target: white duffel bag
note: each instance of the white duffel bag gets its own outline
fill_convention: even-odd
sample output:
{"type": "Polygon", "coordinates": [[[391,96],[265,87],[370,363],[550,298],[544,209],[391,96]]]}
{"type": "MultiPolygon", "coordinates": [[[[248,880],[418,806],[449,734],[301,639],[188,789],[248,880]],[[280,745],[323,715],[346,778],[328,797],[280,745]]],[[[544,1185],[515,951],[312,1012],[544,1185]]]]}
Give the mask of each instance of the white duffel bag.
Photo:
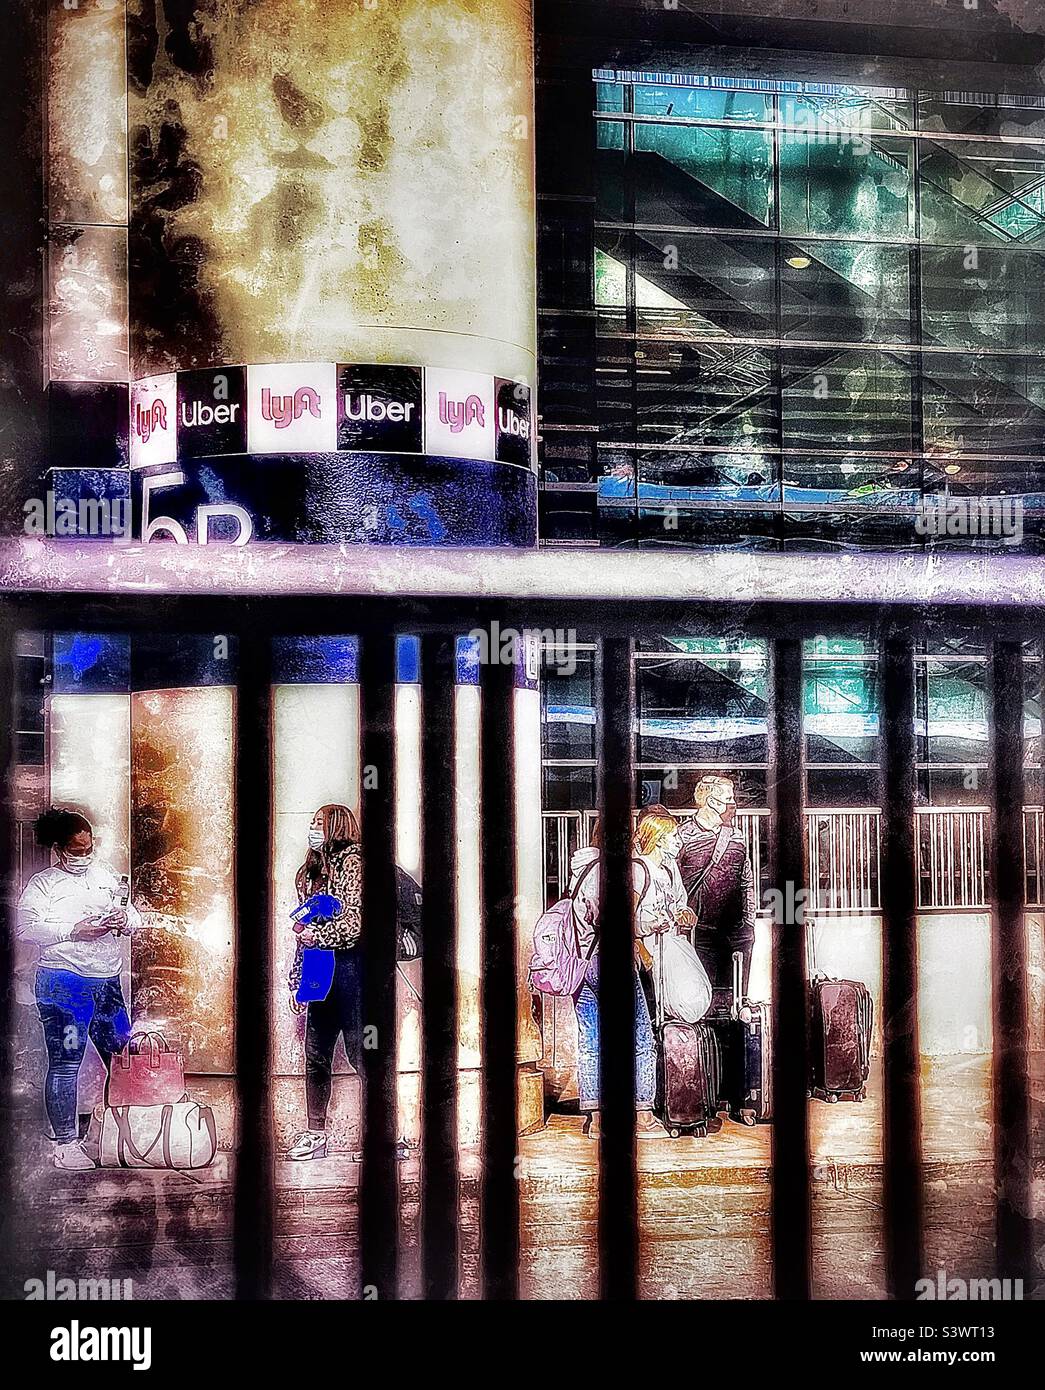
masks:
{"type": "Polygon", "coordinates": [[[100,1166],[145,1168],[196,1169],[212,1163],[217,1148],[215,1122],[211,1107],[194,1102],[184,1101],[162,1105],[106,1107],[102,1121],[100,1139],[100,1166]]]}
{"type": "Polygon", "coordinates": [[[705,1017],[712,1004],[712,987],[704,966],[688,938],[673,932],[666,932],[658,936],[652,947],[655,961],[654,982],[658,997],[659,1011],[663,1018],[693,1025],[705,1017]]]}

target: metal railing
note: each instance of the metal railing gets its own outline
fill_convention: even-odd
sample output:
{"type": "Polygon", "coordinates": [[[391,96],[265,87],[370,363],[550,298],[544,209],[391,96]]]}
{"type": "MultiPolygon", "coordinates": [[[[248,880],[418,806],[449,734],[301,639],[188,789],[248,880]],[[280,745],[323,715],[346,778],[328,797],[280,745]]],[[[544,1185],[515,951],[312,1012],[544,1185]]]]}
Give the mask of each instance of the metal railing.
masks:
{"type": "Polygon", "coordinates": [[[918,907],[936,909],[985,910],[989,903],[987,877],[987,807],[970,808],[915,808],[918,863],[918,907]]]}
{"type": "MultiPolygon", "coordinates": [[[[806,810],[809,906],[818,913],[873,914],[881,912],[881,809],[876,807],[806,810]]],[[[990,903],[988,860],[988,808],[920,807],[915,809],[918,853],[918,907],[925,910],[986,911],[990,903]]],[[[552,902],[567,890],[572,854],[589,843],[594,810],[544,811],[544,858],[547,901],[552,902]]],[[[1024,902],[1029,907],[1045,905],[1045,815],[1042,808],[1030,806],[1023,812],[1024,902]]],[[[737,814],[737,825],[745,837],[753,875],[757,903],[762,903],[767,885],[768,808],[746,808],[737,814]]],[[[693,814],[692,807],[676,812],[682,818],[693,814]]]]}
{"type": "MultiPolygon", "coordinates": [[[[1037,612],[1018,623],[1010,608],[992,616],[990,765],[995,769],[991,810],[914,807],[914,637],[883,609],[882,815],[834,823],[814,813],[821,882],[839,901],[871,891],[853,863],[870,859],[871,827],[881,821],[882,1017],[906,1022],[884,1030],[882,1056],[882,1225],[887,1290],[907,1300],[922,1273],[926,1171],[921,1139],[916,885],[928,852],[929,898],[948,893],[964,904],[981,902],[988,858],[992,865],[993,967],[991,1084],[994,1101],[994,1270],[999,1278],[1034,1278],[1030,1075],[1027,1067],[1028,953],[1021,898],[1027,877],[1019,861],[1027,832],[1023,784],[1024,644],[1037,612]],[[952,864],[964,854],[969,862],[955,890],[952,864]]],[[[379,926],[395,919],[395,635],[422,631],[422,993],[424,1160],[417,1185],[423,1285],[429,1298],[454,1298],[459,1290],[461,1221],[456,1032],[461,983],[456,954],[456,816],[464,784],[447,775],[456,742],[455,635],[502,614],[489,600],[426,599],[422,612],[397,600],[354,600],[348,612],[360,636],[360,762],[377,773],[362,810],[362,1013],[383,1036],[394,1036],[395,934],[379,926]]],[[[273,817],[273,635],[344,631],[345,596],[319,593],[307,604],[282,594],[247,606],[220,596],[118,593],[99,604],[64,593],[60,614],[70,630],[131,632],[232,633],[237,641],[234,799],[237,1147],[233,1175],[231,1254],[239,1299],[272,1297],[278,1256],[272,1048],[273,817]]],[[[635,784],[634,632],[658,632],[679,621],[679,603],[637,605],[615,600],[596,615],[602,638],[595,697],[602,839],[599,993],[601,1129],[596,1237],[602,1297],[632,1300],[639,1292],[638,1167],[636,1160],[633,924],[629,859],[635,784]]],[[[482,857],[478,917],[481,1047],[478,1258],[483,1296],[500,1301],[520,1293],[519,1071],[518,808],[514,778],[518,696],[511,664],[481,667],[478,739],[481,785],[468,787],[465,811],[477,818],[482,857]]],[[[778,921],[772,926],[773,1126],[769,1192],[770,1252],[775,1297],[808,1300],[813,1294],[813,1215],[808,1080],[812,1054],[805,935],[778,921]]],[[[742,621],[771,642],[767,782],[773,803],[740,816],[753,851],[786,884],[803,880],[811,815],[803,808],[802,643],[823,629],[823,613],[794,604],[745,607],[742,621]]],[[[395,1048],[366,1048],[361,1177],[355,1189],[359,1296],[398,1298],[402,1239],[395,1119],[395,1048]]],[[[12,705],[12,633],[46,628],[52,610],[37,594],[0,601],[0,704],[12,705]]],[[[533,599],[503,612],[515,627],[592,622],[591,604],[533,599]]],[[[13,1211],[20,1182],[13,1128],[0,1125],[0,1206],[13,1211]]],[[[582,810],[563,833],[546,817],[560,861],[588,829],[582,810]]],[[[10,802],[0,797],[0,837],[6,874],[13,875],[10,802]]],[[[10,999],[0,999],[0,1036],[10,1037],[10,999]]],[[[693,627],[722,616],[692,603],[693,627]]]]}
{"type": "Polygon", "coordinates": [[[819,912],[880,912],[880,808],[846,808],[826,810],[806,810],[806,825],[808,852],[809,900],[811,908],[819,912]]]}
{"type": "MultiPolygon", "coordinates": [[[[594,810],[542,811],[544,838],[544,855],[546,898],[548,904],[563,896],[569,884],[571,858],[576,851],[590,844],[592,826],[597,814],[594,810]]],[[[748,855],[752,865],[757,901],[761,902],[761,886],[765,873],[769,811],[764,808],[740,810],[737,815],[737,827],[745,837],[748,855]]],[[[694,814],[696,808],[684,808],[674,812],[682,819],[694,814]]],[[[634,811],[632,819],[637,821],[640,811],[634,811]]]]}

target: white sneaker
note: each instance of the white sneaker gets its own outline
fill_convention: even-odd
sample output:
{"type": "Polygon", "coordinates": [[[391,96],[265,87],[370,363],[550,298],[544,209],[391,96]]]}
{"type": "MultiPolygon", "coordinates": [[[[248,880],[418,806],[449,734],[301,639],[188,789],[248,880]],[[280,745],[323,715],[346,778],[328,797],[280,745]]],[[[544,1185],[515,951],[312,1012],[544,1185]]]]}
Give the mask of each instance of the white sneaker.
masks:
{"type": "Polygon", "coordinates": [[[92,1159],[87,1155],[79,1141],[72,1141],[67,1143],[55,1145],[53,1153],[53,1161],[56,1168],[69,1171],[80,1171],[92,1169],[96,1166],[92,1159]]]}
{"type": "Polygon", "coordinates": [[[326,1157],[327,1152],[327,1137],[325,1132],[319,1131],[305,1130],[298,1135],[286,1152],[286,1158],[290,1160],[306,1160],[326,1157]]]}

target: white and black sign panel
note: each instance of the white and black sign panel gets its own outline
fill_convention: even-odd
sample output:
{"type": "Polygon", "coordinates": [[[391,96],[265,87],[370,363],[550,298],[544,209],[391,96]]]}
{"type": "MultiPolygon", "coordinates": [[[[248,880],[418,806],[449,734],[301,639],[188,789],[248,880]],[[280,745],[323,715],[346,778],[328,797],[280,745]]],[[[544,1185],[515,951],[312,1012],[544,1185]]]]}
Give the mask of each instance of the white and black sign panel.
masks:
{"type": "Polygon", "coordinates": [[[339,452],[421,455],[500,462],[532,468],[532,412],[530,387],[522,383],[466,370],[391,364],[274,363],[201,369],[143,379],[131,387],[130,460],[134,468],[205,458],[250,454],[331,454],[339,452]]]}
{"type": "Polygon", "coordinates": [[[247,368],[248,428],[248,449],[249,453],[333,452],[336,448],[336,367],[332,364],[301,363],[297,364],[269,364],[247,368]]]}
{"type": "Polygon", "coordinates": [[[178,457],[183,458],[198,458],[216,455],[245,453],[247,448],[246,371],[245,367],[230,367],[219,371],[203,370],[178,373],[177,397],[178,457]]]}
{"type": "Polygon", "coordinates": [[[422,453],[424,449],[423,380],[421,368],[404,366],[338,365],[338,450],[408,453],[422,453]]]}
{"type": "Polygon", "coordinates": [[[531,392],[527,385],[498,377],[495,381],[496,403],[496,435],[495,460],[527,467],[531,467],[531,392]]]}
{"type": "Polygon", "coordinates": [[[176,376],[172,373],[147,378],[134,383],[131,389],[130,404],[130,454],[132,466],[145,466],[176,461],[177,455],[176,426],[176,376]]]}

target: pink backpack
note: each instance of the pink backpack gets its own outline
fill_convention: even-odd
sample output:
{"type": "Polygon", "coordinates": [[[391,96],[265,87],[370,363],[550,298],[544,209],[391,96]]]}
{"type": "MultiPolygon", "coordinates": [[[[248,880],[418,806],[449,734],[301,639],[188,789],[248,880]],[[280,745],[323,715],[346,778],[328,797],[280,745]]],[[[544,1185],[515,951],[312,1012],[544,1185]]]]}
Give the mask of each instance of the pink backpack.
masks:
{"type": "Polygon", "coordinates": [[[569,997],[576,995],[582,984],[597,937],[593,941],[587,956],[581,957],[574,911],[574,899],[588,873],[600,862],[595,858],[583,871],[572,892],[559,900],[542,914],[535,926],[533,940],[534,949],[529,966],[530,984],[534,991],[554,996],[569,997]]]}

